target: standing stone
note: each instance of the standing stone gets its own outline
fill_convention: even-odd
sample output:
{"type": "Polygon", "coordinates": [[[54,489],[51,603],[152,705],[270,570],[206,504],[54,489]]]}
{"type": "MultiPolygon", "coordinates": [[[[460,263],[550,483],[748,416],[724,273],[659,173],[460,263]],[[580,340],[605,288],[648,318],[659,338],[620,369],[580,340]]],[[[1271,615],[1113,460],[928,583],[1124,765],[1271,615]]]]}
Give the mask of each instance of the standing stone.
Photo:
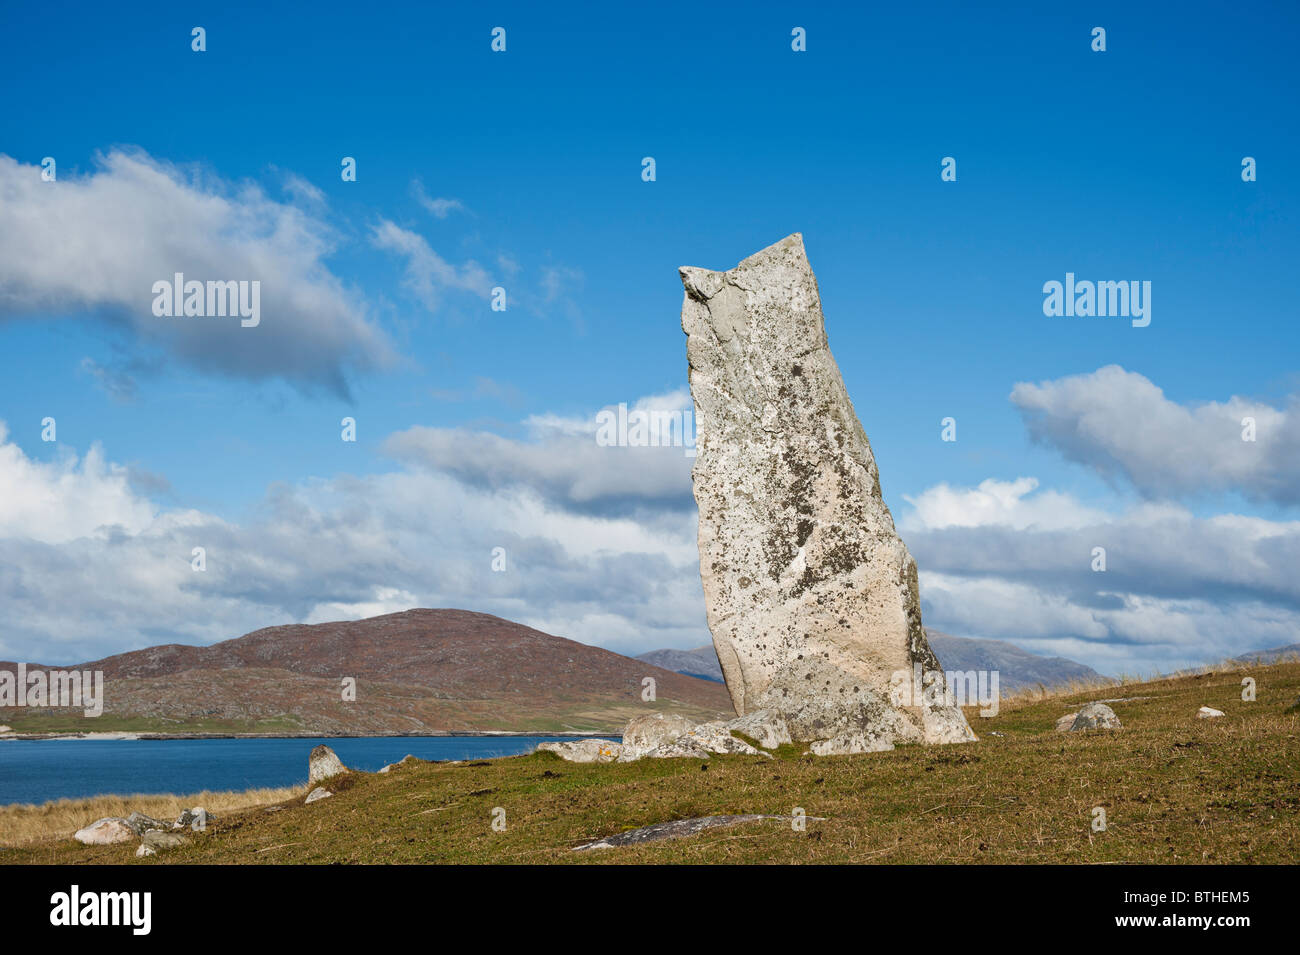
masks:
{"type": "Polygon", "coordinates": [[[708,620],[729,693],[740,716],[763,708],[784,720],[795,741],[824,743],[817,752],[858,752],[891,748],[895,742],[950,743],[975,739],[963,714],[938,693],[912,694],[914,665],[923,673],[943,673],[922,629],[916,569],[883,501],[875,461],[827,343],[817,285],[797,233],[722,272],[687,267],[680,270],[686,293],[682,315],[699,437],[692,481],[699,510],[699,551],[708,620]],[[891,683],[901,685],[907,696],[891,698],[891,683]]]}
{"type": "Polygon", "coordinates": [[[309,755],[309,785],[319,783],[336,775],[347,773],[348,769],[341,761],[330,747],[322,744],[315,747],[309,755]]]}

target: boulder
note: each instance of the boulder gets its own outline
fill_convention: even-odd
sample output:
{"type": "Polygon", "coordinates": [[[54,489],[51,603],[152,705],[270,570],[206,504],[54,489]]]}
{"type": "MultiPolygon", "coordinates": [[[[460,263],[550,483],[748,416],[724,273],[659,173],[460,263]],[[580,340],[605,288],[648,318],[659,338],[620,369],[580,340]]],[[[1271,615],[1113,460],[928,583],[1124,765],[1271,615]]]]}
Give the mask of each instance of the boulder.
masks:
{"type": "Polygon", "coordinates": [[[1086,705],[1081,708],[1071,726],[1071,731],[1099,729],[1117,729],[1122,727],[1121,722],[1112,709],[1105,704],[1093,702],[1086,705]]]}
{"type": "Polygon", "coordinates": [[[172,825],[172,829],[183,829],[188,828],[194,831],[203,831],[207,823],[212,821],[214,817],[201,807],[194,807],[183,811],[172,825]]]}
{"type": "Polygon", "coordinates": [[[831,739],[814,742],[809,747],[812,753],[819,756],[846,755],[889,751],[894,749],[894,744],[884,737],[861,732],[849,732],[839,734],[831,739]]]}
{"type": "Polygon", "coordinates": [[[781,745],[793,742],[785,721],[768,710],[758,710],[745,716],[734,719],[726,724],[728,730],[740,733],[753,740],[763,749],[774,749],[781,745]]]}
{"type": "Polygon", "coordinates": [[[656,712],[633,718],[623,729],[621,750],[617,760],[624,762],[639,759],[664,743],[669,742],[687,733],[693,726],[692,722],[679,715],[656,712]]]}
{"type": "Polygon", "coordinates": [[[694,727],[675,741],[679,743],[694,743],[709,753],[726,754],[760,755],[772,759],[769,753],[764,753],[742,740],[732,735],[726,722],[720,721],[711,721],[694,727]]]}
{"type": "Polygon", "coordinates": [[[1055,723],[1055,731],[1065,732],[1071,730],[1076,719],[1080,713],[1076,712],[1067,714],[1057,719],[1055,723]]]}
{"type": "Polygon", "coordinates": [[[151,828],[160,830],[168,828],[170,824],[139,812],[132,812],[125,820],[126,824],[133,829],[136,834],[141,835],[151,828]]]}
{"type": "Polygon", "coordinates": [[[144,833],[142,839],[142,844],[156,850],[176,848],[189,844],[190,840],[186,837],[176,833],[150,829],[144,833]]]}
{"type": "Polygon", "coordinates": [[[74,838],[81,843],[91,845],[109,845],[135,841],[140,834],[122,817],[104,817],[79,830],[74,834],[74,838]]]}
{"type": "Polygon", "coordinates": [[[315,747],[309,755],[309,785],[321,782],[336,775],[348,772],[348,768],[344,765],[331,748],[323,744],[315,747]]]}
{"type": "Polygon", "coordinates": [[[697,738],[686,735],[674,740],[666,742],[645,755],[648,758],[693,758],[708,760],[712,754],[697,738]]]}
{"type": "Polygon", "coordinates": [[[309,804],[322,799],[331,797],[333,794],[322,787],[315,787],[307,796],[304,801],[304,805],[309,804]]]}
{"type": "Polygon", "coordinates": [[[580,763],[607,763],[615,760],[620,756],[622,749],[621,745],[612,741],[603,739],[580,739],[582,740],[555,742],[543,742],[538,745],[537,750],[543,752],[552,752],[569,761],[580,763]]]}
{"type": "Polygon", "coordinates": [[[1197,718],[1204,719],[1216,718],[1225,716],[1225,712],[1206,706],[1202,706],[1197,713],[1197,718]]]}
{"type": "Polygon", "coordinates": [[[954,743],[975,740],[963,712],[944,698],[894,698],[890,684],[904,679],[910,688],[913,673],[943,673],[922,626],[916,566],[899,536],[882,497],[876,463],[827,343],[817,286],[799,234],[794,234],[723,272],[688,267],[680,270],[685,292],[682,314],[698,437],[692,484],[699,509],[699,551],[708,622],[729,692],[740,717],[763,710],[784,721],[791,737],[802,742],[837,740],[845,734],[886,742],[954,743]]]}

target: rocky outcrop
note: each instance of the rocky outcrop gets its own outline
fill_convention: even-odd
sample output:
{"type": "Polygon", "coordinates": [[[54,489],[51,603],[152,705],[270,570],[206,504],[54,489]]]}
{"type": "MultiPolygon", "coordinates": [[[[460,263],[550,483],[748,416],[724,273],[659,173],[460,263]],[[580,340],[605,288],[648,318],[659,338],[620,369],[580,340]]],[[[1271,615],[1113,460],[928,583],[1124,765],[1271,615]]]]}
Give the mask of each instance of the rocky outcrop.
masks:
{"type": "Polygon", "coordinates": [[[961,710],[939,695],[904,698],[891,693],[897,683],[911,689],[913,672],[943,673],[922,626],[916,568],[883,501],[876,464],[828,346],[817,285],[797,233],[722,272],[687,267],[680,270],[685,292],[682,314],[698,433],[692,485],[699,510],[699,549],[708,620],[728,690],[739,716],[765,709],[783,720],[792,738],[832,752],[873,750],[901,742],[948,743],[975,739],[961,710]]]}
{"type": "Polygon", "coordinates": [[[315,747],[309,755],[309,785],[313,785],[335,776],[349,771],[330,747],[322,744],[315,747]]]}
{"type": "Polygon", "coordinates": [[[1079,711],[1070,727],[1071,731],[1102,729],[1117,729],[1122,727],[1122,723],[1112,709],[1103,703],[1095,702],[1083,706],[1079,711]]]}

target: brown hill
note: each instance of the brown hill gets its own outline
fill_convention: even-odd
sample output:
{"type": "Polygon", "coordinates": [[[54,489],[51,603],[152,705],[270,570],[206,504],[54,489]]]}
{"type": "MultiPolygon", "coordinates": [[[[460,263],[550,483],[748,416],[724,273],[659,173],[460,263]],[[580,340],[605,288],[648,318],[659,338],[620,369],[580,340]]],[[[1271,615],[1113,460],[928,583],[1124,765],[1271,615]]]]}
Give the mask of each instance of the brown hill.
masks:
{"type": "Polygon", "coordinates": [[[652,707],[702,719],[732,712],[724,687],[486,614],[450,609],[419,609],[357,621],[271,627],[206,647],[166,645],[120,654],[75,667],[105,672],[105,716],[89,720],[60,711],[8,711],[6,720],[16,731],[125,729],[182,732],[417,733],[472,730],[560,731],[617,731],[627,719],[652,707]],[[344,676],[357,679],[358,700],[343,703],[338,684],[344,676]],[[641,701],[642,681],[649,676],[656,681],[656,703],[641,701]]]}

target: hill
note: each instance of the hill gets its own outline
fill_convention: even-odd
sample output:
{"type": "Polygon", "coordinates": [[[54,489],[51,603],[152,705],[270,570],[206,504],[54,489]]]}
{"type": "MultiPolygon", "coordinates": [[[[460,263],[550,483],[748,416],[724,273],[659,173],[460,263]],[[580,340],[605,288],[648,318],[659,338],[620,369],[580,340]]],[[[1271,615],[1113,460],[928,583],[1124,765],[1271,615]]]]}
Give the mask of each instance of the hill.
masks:
{"type": "Polygon", "coordinates": [[[79,664],[75,669],[105,672],[105,715],[91,720],[65,710],[7,710],[5,720],[16,732],[110,731],[376,735],[457,731],[606,732],[620,728],[630,716],[644,711],[642,680],[654,678],[658,706],[699,720],[733,712],[724,687],[482,613],[447,609],[418,609],[356,621],[271,627],[206,647],[162,645],[79,664]],[[357,680],[356,702],[343,702],[340,682],[347,676],[357,680]]]}

